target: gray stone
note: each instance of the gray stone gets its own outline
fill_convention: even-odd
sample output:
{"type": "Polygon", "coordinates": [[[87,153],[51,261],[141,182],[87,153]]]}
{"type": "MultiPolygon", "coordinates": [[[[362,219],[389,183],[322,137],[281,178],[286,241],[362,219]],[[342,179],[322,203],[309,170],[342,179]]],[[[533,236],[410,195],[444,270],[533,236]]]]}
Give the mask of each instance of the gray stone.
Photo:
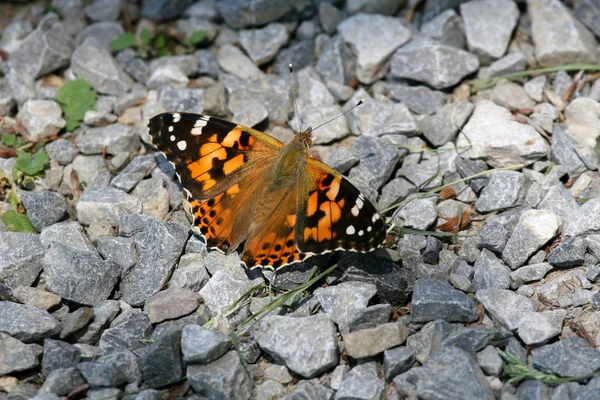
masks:
{"type": "Polygon", "coordinates": [[[119,18],[121,11],[121,6],[119,0],[96,0],[92,3],[85,7],[85,15],[93,21],[115,21],[119,18]]]}
{"type": "Polygon", "coordinates": [[[224,355],[229,349],[232,343],[231,338],[227,335],[219,331],[206,329],[198,325],[188,325],[183,328],[181,341],[182,347],[183,358],[186,363],[201,363],[203,364],[210,363],[224,355]]]}
{"type": "Polygon", "coordinates": [[[289,35],[285,26],[279,23],[271,23],[263,28],[251,30],[242,30],[240,33],[240,44],[255,64],[262,65],[272,60],[275,56],[281,47],[285,46],[289,39],[289,35]]]}
{"type": "Polygon", "coordinates": [[[393,220],[398,226],[406,227],[421,230],[426,230],[434,224],[437,218],[435,207],[435,204],[438,198],[432,197],[428,197],[426,198],[415,198],[400,208],[394,213],[393,220]]]}
{"type": "Polygon", "coordinates": [[[461,49],[465,48],[465,38],[464,25],[462,19],[454,10],[450,8],[442,12],[432,19],[423,23],[421,27],[421,33],[428,37],[436,40],[445,45],[452,46],[461,49]]]}
{"type": "Polygon", "coordinates": [[[487,212],[501,210],[517,206],[521,204],[524,196],[524,187],[525,179],[523,174],[515,171],[498,171],[491,174],[490,181],[482,191],[479,198],[476,203],[476,208],[478,212],[487,212]]]}
{"type": "Polygon", "coordinates": [[[104,127],[90,128],[82,135],[77,138],[76,144],[82,154],[101,154],[105,152],[108,154],[115,155],[122,152],[136,152],[140,146],[140,139],[137,133],[131,127],[118,123],[104,127]]]}
{"type": "Polygon", "coordinates": [[[126,168],[111,180],[111,187],[112,187],[128,192],[153,170],[156,166],[156,159],[153,153],[149,155],[139,156],[135,158],[129,163],[126,168]]]}
{"type": "Polygon", "coordinates": [[[512,282],[511,286],[514,288],[520,287],[525,283],[537,281],[543,279],[546,274],[552,269],[551,265],[547,263],[537,263],[523,266],[510,273],[510,278],[512,282]]]}
{"type": "Polygon", "coordinates": [[[442,349],[440,353],[428,360],[426,364],[420,367],[413,368],[406,372],[397,376],[393,381],[396,389],[402,393],[411,393],[421,398],[433,396],[442,393],[449,398],[480,399],[491,400],[495,398],[490,386],[480,368],[468,353],[457,348],[450,346],[442,349]]]}
{"type": "MultiPolygon", "coordinates": [[[[481,77],[485,79],[524,71],[528,64],[524,54],[520,52],[513,52],[499,59],[491,64],[486,70],[482,72],[481,77]]],[[[542,101],[541,96],[532,97],[530,93],[533,91],[537,93],[537,89],[532,88],[531,85],[527,88],[527,84],[533,81],[532,79],[523,86],[525,91],[533,100],[542,101]]]]}
{"type": "Polygon", "coordinates": [[[525,344],[530,346],[542,344],[557,336],[561,333],[563,325],[563,321],[567,313],[566,310],[552,310],[554,311],[534,312],[528,312],[523,314],[518,324],[518,335],[525,344]]]}
{"type": "Polygon", "coordinates": [[[478,301],[482,303],[486,311],[495,322],[499,323],[508,329],[512,331],[518,328],[518,324],[523,313],[535,311],[535,305],[531,300],[525,297],[508,290],[502,289],[492,288],[478,291],[475,296],[478,301]]]}
{"type": "Polygon", "coordinates": [[[245,277],[232,276],[225,271],[219,270],[214,273],[207,283],[199,292],[205,303],[209,308],[213,314],[217,315],[223,312],[232,304],[236,301],[253,286],[249,279],[245,277]]]}
{"type": "Polygon", "coordinates": [[[314,294],[324,310],[338,326],[342,333],[348,332],[349,328],[349,317],[352,311],[359,309],[366,308],[371,298],[376,295],[377,289],[373,284],[358,282],[343,282],[343,283],[322,288],[315,290],[314,294]]]}
{"type": "Polygon", "coordinates": [[[392,98],[404,104],[412,111],[418,114],[433,114],[439,110],[446,102],[447,95],[440,91],[434,91],[425,86],[419,86],[395,85],[389,84],[387,88],[392,98]]]}
{"type": "Polygon", "coordinates": [[[508,339],[514,336],[510,332],[482,326],[478,326],[474,327],[458,327],[456,332],[450,332],[448,336],[441,341],[441,346],[453,346],[470,353],[474,353],[483,349],[489,345],[504,347],[506,344],[508,339]]]}
{"type": "Polygon", "coordinates": [[[564,231],[563,233],[565,237],[583,235],[596,234],[600,232],[600,201],[599,197],[594,199],[591,199],[583,204],[572,216],[565,221],[564,231]]]}
{"type": "Polygon", "coordinates": [[[390,321],[391,305],[389,304],[377,304],[364,308],[360,308],[352,310],[348,313],[348,327],[350,332],[351,332],[363,329],[374,328],[390,321]]]}
{"type": "Polygon", "coordinates": [[[153,72],[162,67],[171,66],[175,67],[187,77],[197,75],[198,73],[198,59],[193,55],[187,54],[189,55],[169,56],[165,56],[155,59],[150,62],[150,68],[152,72],[153,72]]]}
{"type": "Polygon", "coordinates": [[[120,386],[126,382],[125,376],[114,366],[100,362],[82,362],[77,364],[77,368],[81,374],[83,378],[92,388],[120,386]]]}
{"type": "Polygon", "coordinates": [[[277,316],[268,316],[262,319],[260,327],[256,334],[259,346],[277,360],[283,363],[293,371],[305,377],[314,377],[336,365],[338,361],[338,352],[335,327],[328,316],[320,314],[309,317],[294,318],[277,316]]]}
{"type": "Polygon", "coordinates": [[[176,65],[169,64],[156,67],[150,74],[146,82],[147,87],[150,89],[156,89],[165,86],[171,87],[177,89],[182,89],[187,87],[189,80],[185,73],[176,65]]]}
{"type": "Polygon", "coordinates": [[[189,6],[193,3],[193,0],[178,0],[174,1],[154,0],[144,2],[141,12],[142,16],[156,22],[160,22],[170,20],[180,16],[185,10],[189,6]]]}
{"type": "Polygon", "coordinates": [[[32,306],[15,303],[8,301],[0,301],[0,331],[7,333],[14,338],[26,343],[39,342],[46,338],[55,336],[59,333],[61,328],[59,323],[47,312],[32,306]]]}
{"type": "Polygon", "coordinates": [[[548,263],[554,267],[561,268],[567,268],[580,265],[583,263],[587,246],[583,238],[579,237],[569,237],[553,249],[548,256],[548,263]]]}
{"type": "Polygon", "coordinates": [[[345,8],[347,12],[351,14],[363,13],[390,15],[395,15],[398,10],[404,3],[402,0],[350,0],[346,2],[345,8]]]}
{"type": "Polygon", "coordinates": [[[125,378],[126,382],[138,385],[142,380],[142,376],[138,362],[139,358],[132,352],[124,348],[119,348],[118,350],[110,352],[104,352],[100,358],[96,357],[91,361],[99,361],[105,364],[115,367],[125,378]]]}
{"type": "Polygon", "coordinates": [[[485,63],[502,57],[505,53],[512,35],[512,32],[516,25],[519,17],[519,11],[516,4],[511,0],[503,0],[499,1],[491,0],[485,0],[481,1],[473,1],[461,4],[460,9],[464,23],[467,42],[469,50],[478,55],[479,59],[485,63]]]}
{"type": "Polygon", "coordinates": [[[30,99],[25,102],[21,108],[18,115],[24,127],[30,135],[30,140],[39,141],[57,135],[60,130],[65,127],[66,122],[62,117],[62,110],[57,102],[50,100],[38,100],[30,99]]]}
{"type": "Polygon", "coordinates": [[[65,66],[67,66],[74,48],[74,44],[56,14],[51,13],[40,20],[36,29],[23,40],[18,47],[11,53],[10,62],[12,68],[34,79],[38,78],[65,66]]]}
{"type": "Polygon", "coordinates": [[[78,153],[77,149],[73,145],[70,141],[60,138],[49,143],[44,147],[51,159],[55,160],[59,165],[66,165],[70,164],[78,153]]]}
{"type": "Polygon", "coordinates": [[[137,252],[135,244],[130,238],[107,236],[100,236],[97,240],[97,245],[98,251],[104,259],[109,260],[121,266],[123,271],[127,271],[137,262],[137,252]]]}
{"type": "Polygon", "coordinates": [[[94,312],[92,308],[85,307],[81,307],[73,312],[68,314],[63,318],[62,325],[62,329],[60,334],[60,338],[63,339],[78,331],[86,326],[90,322],[94,315],[94,312]]]}
{"type": "Polygon", "coordinates": [[[415,191],[416,186],[403,177],[399,177],[393,179],[385,185],[383,187],[377,203],[379,210],[384,210],[406,198],[409,194],[415,191]]]}
{"type": "Polygon", "coordinates": [[[558,234],[562,225],[561,219],[551,211],[545,210],[529,210],[522,213],[520,217],[517,225],[514,229],[502,253],[502,257],[511,269],[515,269],[524,264],[530,256],[558,234]]]}
{"type": "Polygon", "coordinates": [[[39,236],[41,242],[45,248],[49,248],[52,243],[59,243],[76,250],[88,251],[96,254],[96,250],[86,235],[82,226],[76,221],[71,222],[63,222],[44,228],[39,236]]]}
{"type": "Polygon", "coordinates": [[[59,193],[47,191],[41,192],[22,192],[21,197],[29,219],[32,224],[38,231],[59,221],[65,216],[68,204],[64,196],[59,193]]]}
{"type": "Polygon", "coordinates": [[[218,61],[221,68],[226,72],[240,78],[244,79],[261,78],[263,74],[261,70],[237,47],[230,45],[225,45],[219,50],[218,61]]]}
{"type": "Polygon", "coordinates": [[[74,190],[80,190],[78,185],[83,182],[87,188],[103,186],[108,186],[110,179],[110,172],[107,167],[105,159],[101,156],[89,156],[77,155],[71,164],[66,166],[63,171],[63,177],[62,182],[59,188],[60,192],[67,196],[72,194],[74,190]],[[75,176],[79,179],[76,180],[71,177],[75,176]]]}
{"type": "Polygon", "coordinates": [[[511,233],[504,225],[495,221],[492,221],[486,225],[482,231],[480,236],[478,245],[482,248],[488,249],[495,252],[501,252],[503,251],[511,233]]]}
{"type": "Polygon", "coordinates": [[[206,269],[204,262],[204,256],[197,253],[191,253],[182,256],[176,269],[174,270],[169,283],[169,287],[174,288],[186,288],[195,291],[199,291],[208,281],[210,277],[206,269]]]}
{"type": "Polygon", "coordinates": [[[104,260],[96,253],[74,249],[59,243],[53,243],[45,254],[43,262],[47,285],[48,289],[66,299],[87,305],[95,305],[108,298],[112,292],[121,272],[121,267],[113,262],[104,260]]]}
{"type": "Polygon", "coordinates": [[[600,37],[600,5],[596,1],[592,0],[581,0],[573,3],[573,9],[574,15],[590,29],[594,32],[597,37],[600,37]]]}
{"type": "Polygon", "coordinates": [[[569,9],[558,0],[528,0],[528,13],[531,18],[531,31],[536,51],[536,57],[539,63],[545,66],[554,66],[580,62],[585,63],[594,63],[598,61],[595,51],[595,41],[593,35],[578,21],[574,17],[569,9]]]}
{"type": "Polygon", "coordinates": [[[59,396],[65,396],[78,387],[86,383],[85,382],[76,367],[71,367],[69,368],[61,368],[55,369],[46,376],[43,385],[39,388],[39,393],[53,393],[59,396]]]}
{"type": "Polygon", "coordinates": [[[479,68],[479,62],[475,56],[463,50],[441,44],[427,38],[418,38],[399,48],[395,53],[391,62],[391,73],[393,77],[411,79],[420,82],[426,83],[436,89],[442,89],[454,86],[465,77],[479,68]]]}
{"type": "Polygon", "coordinates": [[[107,187],[98,187],[88,189],[76,205],[79,222],[85,225],[89,225],[95,222],[103,222],[116,227],[118,219],[122,216],[134,213],[140,213],[142,210],[142,206],[138,199],[118,189],[107,187]]]}
{"type": "Polygon", "coordinates": [[[38,357],[38,353],[34,350],[33,345],[27,345],[5,333],[0,332],[0,374],[4,376],[31,369],[39,365],[38,357]]]}
{"type": "Polygon", "coordinates": [[[152,342],[148,347],[139,363],[144,382],[153,387],[159,387],[179,381],[184,376],[184,369],[183,362],[181,358],[181,330],[174,329],[166,332],[152,342]]]}
{"type": "Polygon", "coordinates": [[[187,233],[175,223],[159,221],[153,218],[134,214],[126,214],[119,217],[118,225],[120,233],[133,239],[138,249],[137,261],[128,274],[120,283],[120,290],[124,299],[131,305],[141,305],[151,295],[158,292],[167,281],[180,254],[187,238],[187,233]]]}
{"type": "Polygon", "coordinates": [[[298,42],[283,49],[276,56],[273,66],[273,71],[280,76],[285,76],[285,74],[289,74],[289,64],[292,64],[295,70],[299,71],[302,69],[311,65],[315,55],[315,40],[304,40],[298,42]]]}
{"type": "Polygon", "coordinates": [[[230,351],[220,358],[209,364],[192,364],[187,367],[187,379],[194,390],[197,394],[206,396],[209,398],[219,398],[237,400],[245,400],[250,399],[252,391],[252,380],[248,375],[235,351],[230,351]]]}
{"type": "Polygon", "coordinates": [[[565,220],[568,221],[573,214],[578,210],[580,206],[568,189],[561,185],[554,185],[549,188],[544,197],[538,204],[536,208],[551,210],[565,220]]]}
{"type": "Polygon", "coordinates": [[[280,18],[293,9],[293,5],[287,1],[279,0],[261,0],[257,2],[250,3],[240,0],[226,0],[217,3],[217,7],[226,24],[235,29],[248,27],[265,25],[280,18]]]}
{"type": "Polygon", "coordinates": [[[359,400],[366,399],[377,399],[382,397],[384,391],[385,385],[384,381],[377,376],[377,369],[375,363],[360,364],[353,368],[342,382],[335,396],[335,400],[348,400],[355,399],[359,400]]]}
{"type": "Polygon", "coordinates": [[[30,286],[36,279],[42,269],[41,262],[45,252],[45,248],[40,241],[40,236],[36,234],[16,232],[0,232],[0,280],[10,287],[25,286],[30,286]]]}
{"type": "Polygon", "coordinates": [[[542,382],[534,380],[529,380],[521,383],[518,388],[516,395],[518,399],[529,399],[533,400],[540,399],[540,400],[549,398],[556,399],[561,398],[559,394],[557,397],[554,393],[551,397],[552,389],[542,382]]]}
{"type": "Polygon", "coordinates": [[[412,303],[411,318],[412,322],[427,322],[439,319],[443,319],[450,322],[472,322],[478,318],[478,312],[474,302],[467,296],[463,293],[453,288],[447,283],[442,281],[430,279],[418,279],[415,284],[412,303]]]}
{"type": "Polygon", "coordinates": [[[90,400],[117,400],[123,396],[123,394],[121,390],[117,388],[90,388],[87,392],[87,398],[90,400]]]}
{"type": "Polygon", "coordinates": [[[384,184],[390,177],[396,165],[400,158],[400,154],[396,148],[386,140],[366,135],[362,135],[356,140],[353,146],[353,150],[360,160],[359,164],[350,171],[349,179],[362,182],[367,186],[376,190],[384,184]]]}
{"type": "Polygon", "coordinates": [[[133,352],[139,351],[147,346],[147,340],[151,336],[153,328],[147,316],[139,312],[130,311],[122,314],[118,318],[114,320],[111,327],[103,331],[99,343],[99,347],[103,354],[108,354],[112,352],[119,351],[124,348],[133,352]]]}
{"type": "Polygon", "coordinates": [[[473,287],[476,291],[482,289],[497,288],[504,289],[508,289],[510,285],[510,269],[503,264],[492,252],[484,248],[480,256],[475,263],[475,266],[473,282],[473,287]]]}
{"type": "MultiPolygon", "coordinates": [[[[547,80],[546,75],[540,75],[526,82],[524,85],[525,92],[536,102],[543,102],[543,91],[547,80]]],[[[499,60],[499,62],[503,60],[499,60]]]]}
{"type": "Polygon", "coordinates": [[[332,150],[327,156],[326,161],[325,159],[326,164],[341,173],[345,173],[357,164],[358,164],[359,160],[357,156],[353,151],[346,147],[340,146],[335,146],[332,150]]]}
{"type": "Polygon", "coordinates": [[[41,371],[44,376],[48,376],[53,371],[57,369],[70,368],[74,367],[81,361],[81,355],[79,350],[74,345],[58,340],[46,339],[44,342],[43,358],[42,360],[41,371]]]}
{"type": "Polygon", "coordinates": [[[391,381],[396,376],[410,369],[415,364],[415,355],[411,350],[403,346],[397,347],[384,351],[384,356],[383,360],[385,377],[387,381],[391,381]]]}
{"type": "Polygon", "coordinates": [[[385,74],[390,57],[398,47],[410,40],[410,30],[403,26],[397,18],[371,14],[357,14],[339,24],[337,29],[345,42],[349,43],[357,57],[357,65],[356,74],[359,81],[365,84],[369,84],[379,79],[385,74]],[[372,40],[376,36],[378,40],[372,40]]]}
{"type": "Polygon", "coordinates": [[[553,137],[551,151],[552,159],[559,164],[577,167],[585,167],[585,165],[575,150],[580,145],[568,130],[568,126],[564,124],[554,124],[553,129],[553,137]]]}
{"type": "Polygon", "coordinates": [[[80,45],[75,50],[71,59],[71,67],[75,75],[86,80],[97,92],[105,94],[118,95],[131,89],[133,81],[125,72],[108,51],[97,38],[89,37],[80,45]]]}
{"type": "Polygon", "coordinates": [[[546,155],[548,151],[548,144],[535,130],[532,126],[523,124],[515,124],[510,112],[488,100],[484,100],[477,103],[473,114],[458,136],[457,148],[468,148],[460,154],[466,158],[485,160],[491,167],[503,167],[515,164],[530,164],[546,155]]]}
{"type": "Polygon", "coordinates": [[[107,300],[102,302],[93,308],[93,319],[88,325],[77,331],[73,335],[77,342],[83,344],[96,343],[100,337],[101,334],[104,330],[116,316],[120,309],[119,302],[112,300],[107,300]]]}
{"type": "Polygon", "coordinates": [[[168,288],[148,298],[144,305],[144,311],[148,316],[152,323],[157,323],[169,319],[176,319],[191,313],[199,306],[201,299],[197,293],[188,289],[168,288]]]}
{"type": "MultiPolygon", "coordinates": [[[[46,311],[58,308],[61,301],[60,297],[43,289],[44,288],[38,287],[17,286],[12,289],[12,294],[16,300],[21,303],[31,305],[46,311]]],[[[8,296],[5,300],[11,300],[8,296]]],[[[6,290],[10,291],[7,286],[6,290]]]]}
{"type": "Polygon", "coordinates": [[[486,347],[482,350],[476,354],[476,358],[477,362],[484,372],[489,375],[494,376],[500,376],[504,363],[498,352],[492,345],[486,347]]]}
{"type": "Polygon", "coordinates": [[[404,324],[397,322],[383,324],[373,328],[359,330],[343,334],[344,347],[349,356],[356,359],[370,357],[377,355],[388,349],[392,348],[404,343],[409,333],[409,329],[404,324]]]}
{"type": "Polygon", "coordinates": [[[30,20],[16,18],[4,27],[2,38],[0,40],[0,47],[10,54],[17,50],[25,38],[32,32],[34,28],[30,20]]]}
{"type": "Polygon", "coordinates": [[[341,85],[347,85],[355,74],[356,66],[356,61],[349,44],[344,41],[341,36],[333,36],[325,45],[318,58],[316,65],[316,69],[323,79],[327,82],[334,82],[341,85]]]}
{"type": "Polygon", "coordinates": [[[110,43],[124,33],[124,30],[120,23],[113,21],[105,21],[103,22],[93,23],[89,25],[77,35],[76,42],[79,44],[85,41],[89,37],[95,37],[106,49],[110,51],[110,43]]]}
{"type": "Polygon", "coordinates": [[[336,30],[338,24],[346,18],[345,14],[331,3],[323,2],[318,3],[318,13],[320,25],[327,34],[333,34],[336,30]]]}
{"type": "Polygon", "coordinates": [[[534,367],[557,375],[563,377],[579,377],[594,373],[600,369],[600,356],[599,351],[592,347],[581,337],[567,337],[555,343],[532,350],[532,362],[534,367]]]}
{"type": "Polygon", "coordinates": [[[526,93],[524,89],[521,85],[511,82],[499,82],[492,90],[490,97],[495,103],[510,110],[531,110],[537,105],[526,93]]]}

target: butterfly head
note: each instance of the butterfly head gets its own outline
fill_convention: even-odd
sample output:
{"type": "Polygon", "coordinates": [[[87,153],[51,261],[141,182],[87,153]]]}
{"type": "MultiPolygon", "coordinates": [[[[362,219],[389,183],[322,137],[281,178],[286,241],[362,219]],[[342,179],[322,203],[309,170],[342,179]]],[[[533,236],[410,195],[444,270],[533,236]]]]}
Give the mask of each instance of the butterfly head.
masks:
{"type": "Polygon", "coordinates": [[[312,127],[311,129],[310,127],[305,130],[297,134],[296,135],[293,140],[294,145],[299,148],[303,150],[308,150],[312,145],[312,127]]]}

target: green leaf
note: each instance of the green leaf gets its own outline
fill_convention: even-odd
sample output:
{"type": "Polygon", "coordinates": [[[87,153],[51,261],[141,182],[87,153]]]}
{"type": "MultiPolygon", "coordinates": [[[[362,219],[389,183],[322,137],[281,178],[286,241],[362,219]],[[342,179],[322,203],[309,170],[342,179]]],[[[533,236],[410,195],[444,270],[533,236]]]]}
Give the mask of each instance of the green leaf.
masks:
{"type": "Polygon", "coordinates": [[[18,142],[17,139],[17,135],[15,134],[6,134],[5,136],[4,134],[1,138],[2,143],[9,147],[16,147],[18,142]]]}
{"type": "Polygon", "coordinates": [[[65,115],[67,131],[72,131],[78,127],[83,119],[86,112],[92,108],[96,102],[96,93],[89,83],[82,79],[77,79],[72,81],[71,81],[60,87],[57,98],[65,115]]]}
{"type": "Polygon", "coordinates": [[[162,48],[164,48],[166,45],[166,39],[164,35],[161,34],[157,36],[155,40],[155,46],[157,49],[162,48]]]}
{"type": "Polygon", "coordinates": [[[147,28],[143,28],[140,33],[140,38],[141,40],[144,44],[149,46],[151,42],[152,36],[152,35],[151,31],[147,28]]]}
{"type": "Polygon", "coordinates": [[[44,171],[45,167],[49,164],[49,158],[48,154],[44,151],[39,151],[33,156],[29,153],[18,151],[17,154],[17,159],[15,163],[15,169],[16,169],[22,172],[26,175],[36,175],[44,171]]]}
{"type": "Polygon", "coordinates": [[[133,47],[137,46],[137,40],[134,34],[130,33],[123,33],[111,42],[110,45],[112,51],[120,51],[126,48],[133,47]]]}
{"type": "Polygon", "coordinates": [[[597,136],[596,139],[594,149],[596,156],[600,158],[600,136],[597,136]]]}
{"type": "Polygon", "coordinates": [[[189,36],[184,40],[186,44],[194,46],[199,44],[205,40],[207,36],[207,32],[204,30],[196,30],[189,36]]]}
{"type": "Polygon", "coordinates": [[[14,210],[18,209],[19,203],[20,205],[21,201],[18,196],[14,190],[11,190],[6,197],[7,202],[8,201],[12,208],[14,210]]]}
{"type": "Polygon", "coordinates": [[[167,56],[171,55],[171,52],[166,48],[158,48],[156,52],[158,57],[167,56]]]}
{"type": "Polygon", "coordinates": [[[9,231],[18,232],[36,232],[36,230],[31,223],[26,215],[20,214],[17,211],[9,210],[0,216],[0,218],[6,226],[9,231]]]}

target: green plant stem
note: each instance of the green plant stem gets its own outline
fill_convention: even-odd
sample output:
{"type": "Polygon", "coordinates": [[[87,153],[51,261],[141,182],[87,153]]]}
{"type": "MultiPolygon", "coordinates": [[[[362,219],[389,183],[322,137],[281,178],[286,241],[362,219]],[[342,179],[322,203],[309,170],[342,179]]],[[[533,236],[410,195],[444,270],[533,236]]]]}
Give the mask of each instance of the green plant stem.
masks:
{"type": "Polygon", "coordinates": [[[526,77],[561,71],[578,71],[583,70],[600,71],[600,65],[581,63],[576,63],[559,66],[537,69],[526,71],[508,74],[486,79],[474,79],[470,81],[471,91],[474,94],[481,90],[493,87],[502,80],[514,81],[526,77]]]}

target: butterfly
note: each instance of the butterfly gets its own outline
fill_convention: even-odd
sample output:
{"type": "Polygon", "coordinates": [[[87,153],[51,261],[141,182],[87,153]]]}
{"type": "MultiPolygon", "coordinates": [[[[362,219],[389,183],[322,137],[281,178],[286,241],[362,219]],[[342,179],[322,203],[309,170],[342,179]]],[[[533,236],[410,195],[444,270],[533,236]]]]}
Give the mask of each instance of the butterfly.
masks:
{"type": "Polygon", "coordinates": [[[375,208],[358,189],[339,173],[322,162],[308,156],[308,151],[312,144],[310,128],[297,134],[287,145],[265,133],[217,118],[198,114],[173,112],[159,114],[150,119],[148,127],[152,142],[172,163],[186,192],[194,219],[193,228],[205,237],[208,247],[228,253],[240,248],[241,257],[247,268],[264,267],[276,269],[305,259],[310,256],[337,250],[370,251],[382,246],[386,238],[385,224],[375,208]]]}

